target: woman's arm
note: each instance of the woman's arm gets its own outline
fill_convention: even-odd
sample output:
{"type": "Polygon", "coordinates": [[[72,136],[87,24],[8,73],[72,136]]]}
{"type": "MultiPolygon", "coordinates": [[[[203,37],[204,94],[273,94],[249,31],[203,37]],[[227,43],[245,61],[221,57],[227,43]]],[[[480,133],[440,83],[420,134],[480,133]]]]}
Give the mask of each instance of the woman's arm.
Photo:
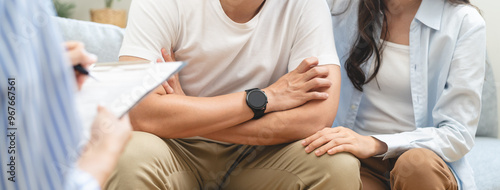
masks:
{"type": "MultiPolygon", "coordinates": [[[[382,146],[380,150],[388,149],[383,155],[386,159],[396,157],[410,149],[417,148],[424,148],[432,150],[447,162],[452,162],[461,159],[474,146],[474,138],[479,119],[481,104],[481,96],[484,79],[486,44],[485,24],[481,16],[471,8],[470,12],[463,20],[460,28],[457,28],[460,32],[455,48],[448,75],[445,88],[437,100],[432,111],[432,118],[434,126],[419,128],[414,131],[395,134],[377,135],[372,136],[378,141],[361,140],[367,137],[350,133],[344,128],[342,135],[314,135],[306,139],[304,144],[309,151],[319,150],[321,154],[325,153],[350,152],[358,156],[367,157],[362,155],[357,155],[356,150],[367,150],[363,147],[374,147],[373,143],[383,142],[387,147],[382,146]]],[[[370,151],[371,156],[376,155],[382,152],[370,151]]]]}
{"type": "Polygon", "coordinates": [[[412,132],[403,133],[392,135],[378,135],[374,137],[382,141],[386,142],[389,148],[386,157],[394,157],[411,148],[426,148],[433,151],[448,162],[452,162],[462,158],[466,154],[470,151],[474,144],[474,139],[478,123],[481,110],[481,95],[485,76],[486,40],[485,24],[481,16],[474,10],[464,18],[460,31],[460,35],[456,44],[445,88],[436,103],[432,111],[432,119],[435,126],[424,128],[419,128],[412,132]]]}

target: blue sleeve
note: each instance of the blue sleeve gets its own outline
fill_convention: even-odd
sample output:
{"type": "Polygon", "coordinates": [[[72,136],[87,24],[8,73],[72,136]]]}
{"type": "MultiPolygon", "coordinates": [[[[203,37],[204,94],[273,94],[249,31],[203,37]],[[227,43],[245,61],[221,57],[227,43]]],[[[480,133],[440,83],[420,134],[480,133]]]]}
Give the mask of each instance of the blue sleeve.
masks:
{"type": "Polygon", "coordinates": [[[74,169],[70,171],[68,176],[67,177],[67,182],[65,186],[65,190],[97,190],[101,189],[96,179],[88,173],[79,169],[80,168],[74,168],[74,169]]]}

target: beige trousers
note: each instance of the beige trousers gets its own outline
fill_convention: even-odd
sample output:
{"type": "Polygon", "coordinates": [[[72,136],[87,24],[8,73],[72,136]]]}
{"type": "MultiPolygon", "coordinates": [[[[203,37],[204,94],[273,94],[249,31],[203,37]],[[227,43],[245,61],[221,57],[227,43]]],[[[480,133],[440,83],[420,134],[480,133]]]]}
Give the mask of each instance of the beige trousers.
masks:
{"type": "MultiPolygon", "coordinates": [[[[141,132],[135,132],[110,179],[105,186],[105,189],[117,189],[121,190],[132,189],[171,189],[180,190],[217,189],[223,177],[234,161],[247,145],[229,145],[201,140],[171,139],[162,139],[152,134],[141,132]]],[[[313,154],[307,154],[299,142],[294,143],[270,146],[258,146],[247,158],[243,160],[222,185],[223,189],[250,189],[254,190],[269,189],[275,190],[286,189],[340,189],[345,190],[361,188],[359,160],[351,154],[343,153],[318,157],[313,154]]]]}
{"type": "Polygon", "coordinates": [[[384,190],[388,189],[401,190],[454,190],[458,189],[457,182],[453,174],[444,161],[437,155],[434,152],[427,149],[420,148],[408,150],[398,158],[382,160],[382,158],[375,158],[361,159],[361,177],[363,185],[363,189],[370,190],[384,190]]]}

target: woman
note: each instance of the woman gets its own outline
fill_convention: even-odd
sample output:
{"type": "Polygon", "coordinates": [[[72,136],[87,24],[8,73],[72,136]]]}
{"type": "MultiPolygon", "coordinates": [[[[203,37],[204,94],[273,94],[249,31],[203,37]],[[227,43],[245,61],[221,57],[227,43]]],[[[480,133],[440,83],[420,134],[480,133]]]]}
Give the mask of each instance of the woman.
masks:
{"type": "Polygon", "coordinates": [[[345,70],[342,74],[342,88],[339,109],[334,126],[344,126],[324,129],[305,139],[302,143],[308,153],[314,152],[317,156],[342,152],[349,152],[359,158],[361,163],[361,179],[365,189],[476,189],[472,171],[464,156],[473,146],[481,106],[480,101],[485,69],[485,24],[481,16],[468,0],[359,0],[355,1],[334,1],[332,13],[339,13],[333,17],[337,49],[345,70]]]}

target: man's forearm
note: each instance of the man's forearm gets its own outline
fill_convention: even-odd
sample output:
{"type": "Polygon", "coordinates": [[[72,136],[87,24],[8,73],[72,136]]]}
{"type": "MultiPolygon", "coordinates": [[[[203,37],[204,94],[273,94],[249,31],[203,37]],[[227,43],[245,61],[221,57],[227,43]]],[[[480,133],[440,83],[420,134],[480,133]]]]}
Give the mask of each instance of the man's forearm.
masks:
{"type": "Polygon", "coordinates": [[[326,127],[330,127],[333,122],[329,122],[319,117],[329,117],[333,120],[336,111],[331,110],[321,113],[322,116],[318,116],[316,113],[312,114],[306,114],[312,110],[307,109],[307,104],[298,108],[281,112],[277,112],[271,113],[258,120],[253,120],[203,136],[210,139],[231,143],[239,144],[258,145],[272,145],[286,143],[305,138],[326,127]]]}
{"type": "Polygon", "coordinates": [[[339,98],[340,84],[340,68],[337,66],[329,65],[330,73],[329,78],[333,85],[329,88],[325,90],[331,96],[326,100],[319,100],[311,101],[299,107],[284,111],[271,113],[257,120],[251,120],[241,124],[212,133],[203,136],[204,137],[220,141],[239,144],[260,145],[271,145],[291,142],[297,140],[305,138],[326,127],[331,127],[337,111],[339,98]]]}
{"type": "Polygon", "coordinates": [[[175,95],[164,95],[153,93],[149,95],[140,103],[130,111],[130,118],[135,130],[148,132],[164,138],[182,138],[202,135],[227,128],[244,122],[251,119],[254,114],[249,107],[245,104],[245,92],[240,92],[221,96],[205,98],[201,97],[194,97],[175,95]]]}
{"type": "MultiPolygon", "coordinates": [[[[179,138],[203,135],[242,123],[252,118],[253,114],[250,108],[246,105],[244,92],[240,92],[216,97],[192,97],[181,95],[167,94],[163,87],[158,87],[130,111],[130,120],[135,130],[148,132],[164,138],[179,138]]],[[[140,58],[134,57],[122,56],[119,61],[130,61],[145,60],[140,58]]]]}
{"type": "MultiPolygon", "coordinates": [[[[253,114],[252,110],[246,105],[245,92],[240,92],[214,97],[193,97],[176,94],[167,94],[165,88],[159,86],[154,92],[149,95],[130,111],[130,118],[135,130],[149,132],[164,138],[180,138],[205,135],[226,129],[248,121],[252,118],[253,114]]],[[[296,69],[286,74],[264,90],[268,96],[270,102],[267,106],[266,113],[283,110],[287,110],[298,107],[309,107],[306,102],[313,100],[321,100],[328,99],[325,101],[316,101],[321,105],[326,104],[318,102],[332,102],[328,98],[329,93],[335,101],[338,101],[338,91],[329,90],[338,88],[330,88],[335,81],[331,82],[330,77],[339,77],[339,73],[335,73],[330,72],[330,66],[318,67],[314,68],[318,63],[317,58],[307,58],[296,69]],[[332,76],[327,75],[332,73],[332,76]]],[[[137,58],[130,57],[125,60],[123,56],[120,61],[130,61],[137,58]]],[[[337,86],[340,86],[339,78],[337,86]]],[[[332,106],[337,104],[335,103],[329,105],[332,106]]]]}

